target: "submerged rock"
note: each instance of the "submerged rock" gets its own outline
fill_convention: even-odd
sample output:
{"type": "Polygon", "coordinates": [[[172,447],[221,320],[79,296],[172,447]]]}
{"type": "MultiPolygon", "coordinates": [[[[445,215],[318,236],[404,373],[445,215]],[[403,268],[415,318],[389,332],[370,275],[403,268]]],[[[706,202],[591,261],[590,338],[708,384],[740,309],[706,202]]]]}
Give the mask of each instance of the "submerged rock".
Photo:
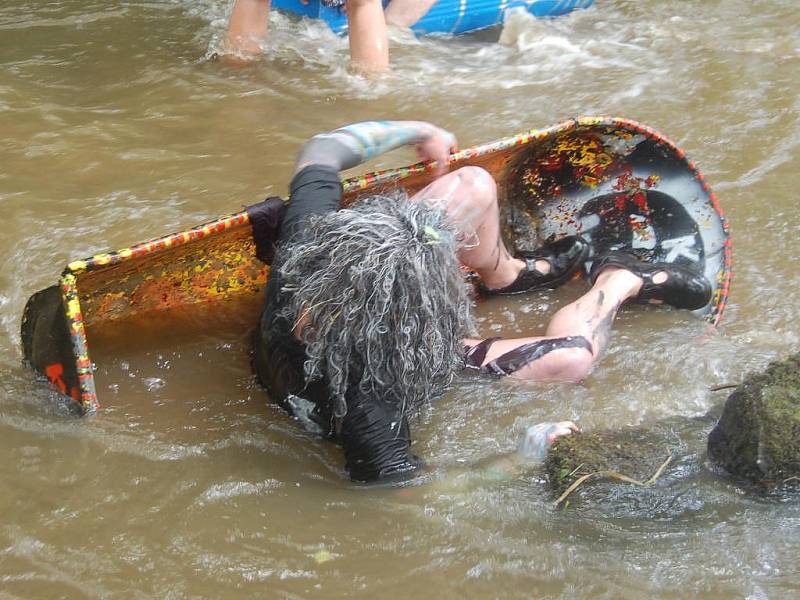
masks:
{"type": "Polygon", "coordinates": [[[615,472],[640,481],[649,479],[671,453],[673,444],[659,436],[654,436],[650,430],[638,429],[613,430],[575,434],[561,438],[551,447],[546,458],[545,465],[551,485],[559,492],[584,475],[599,472],[615,472]]]}
{"type": "Polygon", "coordinates": [[[715,493],[709,493],[696,483],[705,476],[701,457],[706,435],[717,418],[707,415],[698,418],[676,417],[662,420],[649,427],[636,427],[575,434],[559,438],[549,450],[545,465],[548,481],[560,506],[581,506],[581,510],[595,511],[622,518],[670,518],[702,511],[708,502],[715,503],[715,493]]]}
{"type": "MultiPolygon", "coordinates": [[[[670,457],[670,463],[687,452],[686,434],[696,430],[696,419],[665,419],[652,428],[634,427],[573,434],[559,438],[549,450],[545,462],[549,482],[556,492],[561,492],[585,475],[594,474],[600,479],[622,481],[614,475],[620,475],[643,483],[651,478],[670,457]]],[[[669,464],[660,474],[671,471],[669,464]]]]}
{"type": "Polygon", "coordinates": [[[800,352],[783,361],[771,363],[763,373],[751,375],[727,398],[722,415],[708,438],[708,457],[730,473],[757,483],[778,484],[800,478],[800,352]]]}
{"type": "Polygon", "coordinates": [[[674,417],[657,422],[651,426],[575,434],[559,438],[549,450],[545,462],[548,481],[556,494],[562,495],[574,484],[578,484],[569,500],[578,498],[608,507],[616,506],[622,514],[674,514],[702,509],[713,490],[712,483],[717,473],[708,469],[704,449],[706,445],[709,460],[736,476],[757,484],[761,489],[790,492],[800,487],[800,353],[783,361],[770,364],[763,372],[750,376],[730,394],[723,408],[718,405],[702,418],[674,417]],[[705,486],[694,485],[701,480],[707,481],[705,486]]]}

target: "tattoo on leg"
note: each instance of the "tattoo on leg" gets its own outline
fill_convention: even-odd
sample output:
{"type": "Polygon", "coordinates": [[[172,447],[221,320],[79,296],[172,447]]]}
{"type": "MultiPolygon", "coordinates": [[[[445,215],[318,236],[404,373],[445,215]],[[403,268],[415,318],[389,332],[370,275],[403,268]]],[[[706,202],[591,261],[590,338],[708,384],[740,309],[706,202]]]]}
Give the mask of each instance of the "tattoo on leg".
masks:
{"type": "Polygon", "coordinates": [[[591,336],[595,343],[598,354],[606,346],[610,338],[610,333],[615,316],[621,304],[619,301],[609,310],[603,314],[600,314],[590,320],[589,325],[591,332],[591,336]]]}
{"type": "Polygon", "coordinates": [[[605,299],[605,295],[603,291],[601,289],[598,293],[597,308],[598,311],[601,310],[605,299]]]}
{"type": "MultiPolygon", "coordinates": [[[[501,238],[498,236],[496,243],[496,246],[492,253],[496,252],[497,256],[493,270],[497,271],[500,262],[503,257],[504,249],[501,238]]],[[[506,256],[508,256],[506,251],[506,256]]]]}

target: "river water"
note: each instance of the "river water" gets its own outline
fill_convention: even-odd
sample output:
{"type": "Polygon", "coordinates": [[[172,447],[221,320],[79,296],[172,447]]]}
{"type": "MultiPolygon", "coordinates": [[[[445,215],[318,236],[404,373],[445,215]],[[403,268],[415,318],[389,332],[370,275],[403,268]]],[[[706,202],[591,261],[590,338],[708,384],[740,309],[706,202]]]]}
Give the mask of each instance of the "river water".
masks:
{"type": "MultiPolygon", "coordinates": [[[[800,229],[795,183],[800,157],[800,20],[794,0],[714,1],[596,0],[594,8],[555,20],[514,19],[504,31],[451,39],[393,35],[393,74],[369,82],[347,73],[347,44],[320,25],[274,13],[264,59],[240,68],[212,59],[226,24],[227,1],[0,0],[0,205],[5,223],[0,241],[0,596],[4,598],[205,597],[608,597],[795,597],[800,590],[800,503],[795,496],[765,496],[714,473],[705,462],[702,443],[683,449],[693,459],[653,490],[659,500],[627,507],[611,494],[603,501],[575,500],[557,511],[541,472],[533,467],[508,480],[460,482],[465,474],[513,449],[522,428],[543,420],[572,418],[586,429],[652,424],[669,417],[701,415],[725,398],[711,386],[738,382],[745,374],[800,348],[800,276],[794,266],[800,229]],[[342,454],[332,443],[313,437],[268,402],[249,369],[249,318],[232,309],[204,314],[205,328],[163,319],[146,328],[99,333],[92,348],[102,409],[89,419],[72,418],[21,364],[18,327],[27,296],[54,283],[67,261],[185,228],[286,190],[294,155],[304,139],[321,130],[368,118],[426,119],[455,131],[463,148],[580,114],[609,114],[638,120],[660,130],[683,147],[711,182],[731,223],[734,239],[734,284],[726,317],[716,334],[688,313],[630,307],[621,313],[607,354],[586,384],[541,386],[471,378],[460,381],[414,423],[415,452],[427,460],[426,482],[400,490],[354,486],[344,476],[342,454]]],[[[540,331],[553,309],[581,293],[577,282],[555,293],[485,302],[478,309],[483,334],[515,335],[540,331]]],[[[386,167],[411,162],[411,154],[399,151],[370,166],[386,167]]]]}

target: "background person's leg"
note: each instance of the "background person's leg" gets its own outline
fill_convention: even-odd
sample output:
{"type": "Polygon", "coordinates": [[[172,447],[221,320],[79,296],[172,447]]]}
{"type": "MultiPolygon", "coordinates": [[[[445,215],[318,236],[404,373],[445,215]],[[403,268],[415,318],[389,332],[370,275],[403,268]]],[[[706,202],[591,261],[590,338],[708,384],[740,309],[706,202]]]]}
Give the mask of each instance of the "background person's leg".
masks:
{"type": "Polygon", "coordinates": [[[387,71],[389,64],[388,35],[381,0],[347,0],[346,6],[348,21],[348,28],[351,62],[352,69],[365,74],[387,71]]]}
{"type": "Polygon", "coordinates": [[[428,12],[437,0],[391,0],[385,11],[385,16],[387,24],[393,26],[407,28],[411,27],[428,12]]]}
{"type": "Polygon", "coordinates": [[[235,0],[229,21],[225,44],[225,50],[244,56],[255,56],[260,54],[262,50],[261,45],[267,34],[271,0],[235,0]]]}

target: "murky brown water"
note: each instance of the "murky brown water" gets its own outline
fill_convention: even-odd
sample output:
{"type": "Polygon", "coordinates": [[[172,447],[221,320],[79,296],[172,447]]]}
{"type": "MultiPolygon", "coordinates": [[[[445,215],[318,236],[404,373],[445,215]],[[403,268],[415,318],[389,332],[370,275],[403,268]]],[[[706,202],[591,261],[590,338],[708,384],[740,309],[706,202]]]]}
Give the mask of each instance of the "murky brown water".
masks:
{"type": "MultiPolygon", "coordinates": [[[[501,484],[449,485],[442,480],[514,448],[522,426],[551,418],[575,418],[586,429],[702,414],[725,395],[706,391],[800,348],[797,254],[800,212],[795,191],[800,133],[800,21],[794,1],[600,0],[588,11],[555,21],[515,22],[499,45],[486,35],[449,40],[397,38],[394,75],[371,83],[346,74],[347,44],[316,24],[273,15],[271,46],[263,62],[238,69],[205,58],[223,32],[227,2],[56,0],[50,3],[0,0],[0,206],[5,219],[0,254],[0,597],[325,597],[373,595],[384,597],[791,597],[800,591],[800,505],[795,498],[762,498],[710,473],[700,458],[657,489],[662,501],[627,514],[612,498],[601,504],[576,502],[557,512],[537,470],[501,484]],[[608,353],[585,386],[539,386],[472,379],[461,381],[415,425],[415,451],[427,460],[433,482],[406,490],[360,489],[346,480],[339,450],[309,435],[268,402],[249,371],[247,321],[230,311],[205,315],[208,326],[202,334],[190,323],[98,332],[92,346],[103,409],[89,420],[68,417],[20,365],[18,324],[26,297],[55,282],[66,261],[183,228],[285,190],[294,154],[305,137],[343,123],[377,117],[432,120],[456,132],[463,147],[581,114],[623,115],[656,127],[683,146],[715,187],[734,230],[735,283],[726,319],[716,336],[689,315],[667,311],[627,309],[620,319],[608,353]]],[[[486,302],[480,309],[484,332],[538,332],[549,311],[581,292],[575,284],[550,295],[486,302]]],[[[408,161],[403,152],[380,159],[383,167],[408,161]]]]}

